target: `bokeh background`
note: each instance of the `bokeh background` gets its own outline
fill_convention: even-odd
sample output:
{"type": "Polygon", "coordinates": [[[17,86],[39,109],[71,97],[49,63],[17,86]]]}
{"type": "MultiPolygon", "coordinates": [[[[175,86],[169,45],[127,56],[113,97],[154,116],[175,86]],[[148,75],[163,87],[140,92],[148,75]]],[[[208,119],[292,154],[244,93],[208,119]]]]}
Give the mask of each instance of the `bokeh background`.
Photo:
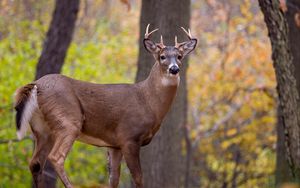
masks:
{"type": "MultiPolygon", "coordinates": [[[[231,0],[227,1],[207,0],[192,0],[192,6],[191,29],[194,36],[198,38],[199,43],[195,53],[190,56],[187,75],[188,91],[188,120],[186,125],[188,132],[187,143],[183,141],[184,149],[183,153],[190,153],[189,160],[191,164],[190,175],[190,187],[239,187],[252,188],[273,187],[275,183],[276,131],[276,97],[274,72],[271,61],[271,50],[263,17],[256,0],[231,0]]],[[[31,0],[0,0],[0,187],[31,187],[31,176],[28,166],[32,154],[33,144],[31,135],[20,141],[16,140],[13,106],[13,92],[19,87],[32,81],[35,73],[37,61],[41,53],[43,43],[52,15],[55,2],[46,0],[35,1],[31,0]]],[[[87,0],[81,2],[74,35],[61,73],[77,79],[100,83],[130,83],[134,82],[137,69],[137,62],[139,38],[139,21],[141,2],[134,0],[130,1],[130,9],[119,0],[102,0],[97,1],[87,0]]],[[[88,187],[106,185],[108,181],[108,174],[106,166],[106,149],[90,146],[76,142],[66,161],[66,168],[72,182],[78,187],[88,187]]],[[[129,172],[123,163],[120,187],[128,187],[130,183],[129,172]]]]}

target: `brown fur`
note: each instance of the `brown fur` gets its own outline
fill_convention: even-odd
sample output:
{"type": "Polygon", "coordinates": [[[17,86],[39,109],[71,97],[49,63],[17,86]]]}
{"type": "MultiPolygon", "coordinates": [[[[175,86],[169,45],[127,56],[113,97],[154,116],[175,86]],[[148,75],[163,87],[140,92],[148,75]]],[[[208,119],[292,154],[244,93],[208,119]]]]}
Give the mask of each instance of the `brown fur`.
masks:
{"type": "Polygon", "coordinates": [[[182,46],[177,47],[173,47],[155,44],[147,38],[144,42],[146,47],[155,57],[156,61],[147,79],[141,82],[134,84],[98,84],[80,81],[58,74],[47,75],[20,90],[17,91],[17,104],[28,96],[28,94],[35,84],[37,88],[37,101],[38,107],[34,112],[30,121],[31,128],[36,140],[36,145],[30,168],[37,186],[41,186],[41,175],[46,159],[51,162],[62,181],[66,187],[72,187],[64,170],[64,161],[75,140],[98,146],[102,146],[109,147],[110,187],[115,188],[118,186],[120,171],[120,163],[123,156],[132,175],[135,185],[139,188],[143,187],[142,179],[142,175],[139,157],[140,147],[149,143],[159,128],[163,119],[168,111],[175,96],[179,81],[179,74],[170,74],[169,70],[171,65],[181,66],[181,60],[186,53],[194,49],[196,44],[195,41],[182,43],[186,47],[184,51],[180,50],[182,46]],[[165,58],[161,59],[162,54],[165,58]]]}
{"type": "Polygon", "coordinates": [[[21,102],[26,101],[30,94],[32,89],[33,89],[34,85],[35,84],[28,84],[26,85],[21,87],[16,90],[14,98],[14,107],[16,108],[21,102]]]}
{"type": "MultiPolygon", "coordinates": [[[[108,146],[117,148],[121,148],[127,139],[132,139],[143,145],[145,138],[150,139],[150,135],[154,135],[163,118],[167,112],[175,95],[177,85],[166,87],[160,84],[161,76],[157,75],[160,72],[153,71],[151,76],[146,80],[137,84],[95,84],[72,79],[62,75],[48,75],[35,82],[38,89],[38,101],[39,107],[45,119],[49,124],[50,129],[53,131],[60,131],[68,128],[63,122],[72,122],[68,126],[72,126],[80,131],[79,139],[83,136],[89,136],[95,138],[99,138],[108,144],[98,145],[99,146],[108,146]]],[[[157,64],[154,69],[159,67],[157,64]]]]}

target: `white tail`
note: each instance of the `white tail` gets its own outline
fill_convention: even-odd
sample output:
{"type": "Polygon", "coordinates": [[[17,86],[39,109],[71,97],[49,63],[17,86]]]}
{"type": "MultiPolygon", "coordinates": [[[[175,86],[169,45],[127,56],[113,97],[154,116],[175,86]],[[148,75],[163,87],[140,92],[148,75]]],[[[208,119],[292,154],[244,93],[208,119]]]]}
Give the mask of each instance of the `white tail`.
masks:
{"type": "Polygon", "coordinates": [[[35,85],[31,91],[29,98],[26,100],[24,109],[22,114],[21,115],[21,121],[19,129],[17,131],[17,136],[19,140],[23,139],[25,136],[29,126],[29,121],[30,121],[32,116],[34,112],[38,107],[37,98],[37,86],[35,85]]]}

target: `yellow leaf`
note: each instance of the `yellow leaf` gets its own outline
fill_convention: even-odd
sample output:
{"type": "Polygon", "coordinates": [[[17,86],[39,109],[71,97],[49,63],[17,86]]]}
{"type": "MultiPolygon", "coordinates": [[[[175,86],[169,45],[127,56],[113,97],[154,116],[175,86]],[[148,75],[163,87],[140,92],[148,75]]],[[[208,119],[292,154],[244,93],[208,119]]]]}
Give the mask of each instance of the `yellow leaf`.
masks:
{"type": "Polygon", "coordinates": [[[229,129],[227,132],[227,135],[230,136],[235,135],[237,133],[237,129],[235,128],[231,128],[233,129],[229,129]]]}

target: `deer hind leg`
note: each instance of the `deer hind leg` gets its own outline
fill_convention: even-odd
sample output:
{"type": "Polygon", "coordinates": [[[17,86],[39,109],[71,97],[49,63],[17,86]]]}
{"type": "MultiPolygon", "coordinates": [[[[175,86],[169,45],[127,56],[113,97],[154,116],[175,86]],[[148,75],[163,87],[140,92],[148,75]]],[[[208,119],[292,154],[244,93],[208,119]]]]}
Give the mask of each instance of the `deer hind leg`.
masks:
{"type": "Polygon", "coordinates": [[[39,113],[35,113],[30,123],[33,134],[35,138],[35,145],[33,155],[30,164],[30,168],[36,187],[45,187],[42,183],[43,173],[43,169],[45,165],[47,157],[52,148],[53,144],[53,142],[51,139],[47,125],[47,124],[39,113]]]}
{"type": "Polygon", "coordinates": [[[110,188],[117,188],[119,183],[120,172],[120,168],[121,162],[123,156],[121,151],[120,149],[110,148],[108,150],[108,160],[109,178],[109,182],[110,188]]]}
{"type": "Polygon", "coordinates": [[[77,127],[72,124],[64,123],[63,128],[54,132],[53,134],[54,140],[54,144],[52,149],[49,155],[48,154],[48,159],[52,164],[53,165],[55,170],[63,183],[65,187],[69,188],[73,187],[72,186],[68,178],[64,169],[64,163],[68,153],[70,150],[74,142],[78,136],[80,131],[77,127]]]}
{"type": "Polygon", "coordinates": [[[40,184],[42,184],[43,168],[44,168],[47,157],[53,145],[53,143],[50,138],[40,137],[41,136],[36,136],[34,152],[33,156],[30,163],[30,168],[36,187],[44,187],[40,184]]]}

